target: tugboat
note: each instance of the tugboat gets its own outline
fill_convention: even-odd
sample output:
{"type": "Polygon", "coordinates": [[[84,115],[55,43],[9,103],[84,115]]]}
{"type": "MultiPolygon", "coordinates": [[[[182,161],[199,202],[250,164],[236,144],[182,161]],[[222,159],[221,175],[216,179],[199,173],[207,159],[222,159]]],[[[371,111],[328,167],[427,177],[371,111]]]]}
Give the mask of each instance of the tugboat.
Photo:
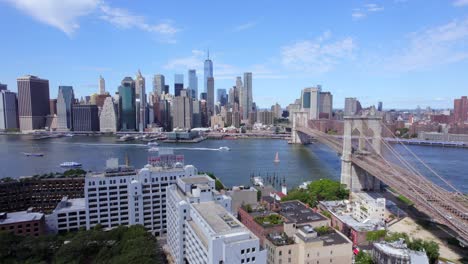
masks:
{"type": "Polygon", "coordinates": [[[82,166],[82,164],[77,162],[73,162],[74,161],[70,162],[64,162],[60,164],[60,167],[69,168],[78,168],[82,166]]]}
{"type": "Polygon", "coordinates": [[[148,141],[147,146],[150,147],[158,146],[158,143],[156,142],[149,142],[148,141]]]}
{"type": "Polygon", "coordinates": [[[218,149],[221,151],[230,151],[230,148],[226,146],[223,146],[218,149]]]}
{"type": "Polygon", "coordinates": [[[274,163],[279,163],[280,161],[279,157],[279,153],[277,152],[276,151],[275,160],[274,158],[274,163]]]}

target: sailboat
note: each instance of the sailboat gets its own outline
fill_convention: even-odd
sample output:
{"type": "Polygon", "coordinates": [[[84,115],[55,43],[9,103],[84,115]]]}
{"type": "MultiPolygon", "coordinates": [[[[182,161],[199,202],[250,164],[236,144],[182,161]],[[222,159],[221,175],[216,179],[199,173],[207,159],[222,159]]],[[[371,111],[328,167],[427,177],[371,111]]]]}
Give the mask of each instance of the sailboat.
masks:
{"type": "Polygon", "coordinates": [[[277,153],[276,151],[275,160],[274,158],[274,163],[279,163],[280,162],[279,157],[278,151],[277,153]]]}

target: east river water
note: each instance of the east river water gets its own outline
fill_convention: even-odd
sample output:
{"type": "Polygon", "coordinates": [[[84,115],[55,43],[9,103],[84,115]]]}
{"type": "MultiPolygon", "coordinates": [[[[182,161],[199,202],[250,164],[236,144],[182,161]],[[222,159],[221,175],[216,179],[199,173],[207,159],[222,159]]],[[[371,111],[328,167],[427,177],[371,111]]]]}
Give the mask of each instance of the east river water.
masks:
{"type": "MultiPolygon", "coordinates": [[[[294,187],[305,181],[312,181],[322,178],[339,179],[340,171],[340,157],[326,146],[318,143],[309,145],[291,145],[283,140],[261,139],[241,139],[237,140],[206,140],[202,142],[191,144],[187,143],[171,144],[161,143],[159,147],[164,148],[173,148],[175,153],[185,155],[185,164],[193,164],[201,171],[213,172],[217,176],[228,186],[237,185],[250,185],[250,175],[261,176],[272,176],[284,178],[288,187],[294,187]],[[281,162],[273,162],[277,151],[281,162]],[[230,147],[230,151],[219,151],[222,146],[230,147]]],[[[120,163],[124,164],[126,155],[131,165],[139,169],[147,163],[148,155],[148,148],[145,142],[132,141],[128,142],[117,142],[115,137],[92,137],[80,136],[38,140],[32,140],[31,136],[0,135],[0,177],[16,177],[60,171],[60,163],[67,161],[73,161],[82,163],[85,170],[102,171],[105,167],[106,160],[113,157],[119,158],[120,163]],[[26,157],[22,152],[43,152],[45,157],[26,157]]],[[[407,146],[421,159],[464,193],[468,193],[468,149],[448,148],[421,146],[407,146]]],[[[401,152],[405,159],[416,165],[416,159],[406,152],[402,146],[396,145],[395,148],[401,152]]],[[[424,173],[438,184],[442,184],[440,180],[423,169],[424,173]]]]}

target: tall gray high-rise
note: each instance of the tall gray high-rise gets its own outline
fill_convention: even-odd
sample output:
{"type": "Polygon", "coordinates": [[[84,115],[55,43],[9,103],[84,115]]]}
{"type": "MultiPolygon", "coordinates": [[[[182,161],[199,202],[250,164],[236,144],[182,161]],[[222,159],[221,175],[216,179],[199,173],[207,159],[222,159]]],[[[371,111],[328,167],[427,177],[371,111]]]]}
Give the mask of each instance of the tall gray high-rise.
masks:
{"type": "Polygon", "coordinates": [[[17,103],[17,98],[16,93],[10,91],[6,90],[0,90],[0,130],[15,129],[19,128],[18,127],[17,103]]]}
{"type": "Polygon", "coordinates": [[[5,84],[0,83],[0,91],[5,90],[7,90],[7,85],[5,84]]]}
{"type": "Polygon", "coordinates": [[[139,70],[136,77],[135,82],[136,90],[139,95],[139,100],[136,104],[137,109],[136,110],[138,117],[137,115],[138,131],[143,132],[146,127],[147,124],[146,119],[146,105],[147,101],[146,96],[145,82],[145,78],[144,78],[139,70]]]}
{"type": "Polygon", "coordinates": [[[347,116],[354,115],[358,114],[361,110],[361,105],[357,98],[345,98],[345,102],[344,115],[347,116]]]}
{"type": "Polygon", "coordinates": [[[209,57],[209,50],[207,54],[207,58],[204,62],[204,92],[207,93],[208,93],[208,78],[213,78],[213,64],[209,57]]]}
{"type": "Polygon", "coordinates": [[[188,88],[191,92],[191,97],[197,100],[198,100],[198,78],[196,74],[196,70],[194,69],[190,69],[188,72],[188,88]]]}
{"type": "Polygon", "coordinates": [[[214,107],[214,79],[213,77],[209,77],[207,80],[207,105],[209,113],[210,116],[215,114],[214,107]]]}
{"type": "Polygon", "coordinates": [[[113,132],[113,133],[117,132],[118,120],[116,105],[113,98],[111,97],[107,97],[104,101],[104,103],[99,117],[100,125],[100,131],[103,132],[113,132]]]}
{"type": "Polygon", "coordinates": [[[192,129],[193,107],[192,109],[193,102],[191,98],[187,96],[186,90],[182,90],[181,95],[173,98],[172,105],[172,110],[173,128],[188,129],[192,129]]]}
{"type": "Polygon", "coordinates": [[[18,105],[19,123],[21,131],[27,131],[44,128],[46,123],[46,117],[50,114],[49,101],[49,80],[41,79],[36,76],[26,75],[17,79],[18,89],[18,105]]]}
{"type": "Polygon", "coordinates": [[[174,79],[174,96],[180,96],[180,93],[183,88],[184,90],[184,75],[182,74],[175,74],[174,79]]]}
{"type": "Polygon", "coordinates": [[[319,98],[320,102],[319,111],[320,111],[319,116],[321,118],[331,119],[333,114],[332,107],[333,109],[333,95],[329,92],[320,92],[320,96],[319,98]]]}
{"type": "Polygon", "coordinates": [[[59,86],[57,101],[57,129],[63,131],[68,131],[72,129],[72,123],[73,125],[72,116],[72,106],[75,100],[74,95],[73,86],[59,86]]]}
{"type": "Polygon", "coordinates": [[[251,72],[247,72],[245,73],[244,74],[244,85],[243,83],[244,90],[246,94],[244,96],[246,101],[245,102],[245,108],[243,105],[243,119],[248,119],[249,114],[252,110],[253,97],[252,96],[252,74],[251,72]]]}
{"type": "Polygon", "coordinates": [[[105,85],[105,79],[101,76],[100,75],[99,82],[99,94],[105,94],[106,90],[105,85]]]}
{"type": "Polygon", "coordinates": [[[157,96],[159,97],[165,90],[165,79],[164,75],[160,74],[155,74],[153,80],[153,93],[157,96]]]}

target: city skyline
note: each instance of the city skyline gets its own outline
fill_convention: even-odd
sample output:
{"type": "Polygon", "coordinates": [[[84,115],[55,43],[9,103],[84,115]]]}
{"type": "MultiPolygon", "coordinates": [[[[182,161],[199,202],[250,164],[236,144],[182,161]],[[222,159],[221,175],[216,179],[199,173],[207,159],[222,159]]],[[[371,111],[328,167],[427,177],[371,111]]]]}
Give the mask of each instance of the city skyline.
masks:
{"type": "MultiPolygon", "coordinates": [[[[167,77],[166,83],[171,83],[175,73],[184,73],[193,68],[202,76],[206,49],[210,49],[216,89],[229,89],[235,81],[235,77],[251,71],[254,77],[253,97],[260,108],[267,108],[276,102],[284,106],[295,100],[302,89],[316,84],[333,93],[337,108],[342,108],[346,97],[357,97],[363,105],[374,105],[383,100],[385,108],[410,108],[430,106],[434,108],[453,108],[453,99],[462,96],[468,85],[468,78],[464,76],[463,69],[467,64],[468,20],[466,16],[468,5],[465,0],[426,3],[422,1],[393,1],[380,4],[359,1],[337,5],[303,2],[292,6],[269,5],[270,13],[261,12],[265,2],[253,3],[243,16],[226,18],[222,13],[235,7],[233,3],[209,6],[209,17],[204,16],[203,5],[188,4],[182,8],[172,3],[162,3],[156,7],[147,2],[131,6],[126,1],[108,2],[89,0],[78,3],[50,0],[46,6],[20,0],[2,2],[0,13],[5,26],[0,28],[3,35],[9,36],[0,54],[8,64],[0,75],[0,82],[8,84],[9,90],[16,91],[16,78],[30,73],[50,80],[51,94],[55,95],[59,85],[73,85],[77,98],[98,92],[98,79],[101,74],[106,80],[106,90],[112,93],[117,91],[120,80],[125,76],[134,76],[138,69],[142,69],[142,75],[149,80],[159,72],[167,77]],[[129,54],[122,38],[142,38],[129,54]],[[181,15],[193,9],[199,12],[196,23],[181,15]],[[308,22],[311,9],[316,11],[312,28],[308,22]],[[36,39],[34,46],[26,46],[25,36],[36,39]],[[281,13],[289,19],[287,25],[277,18],[281,13]],[[237,46],[235,39],[250,39],[237,46]],[[165,12],[152,12],[155,7],[165,12]],[[31,56],[37,58],[37,62],[30,61],[31,56]],[[116,59],[128,61],[122,65],[116,59]],[[107,42],[112,35],[112,46],[107,42]],[[412,19],[417,11],[418,19],[412,19]],[[402,19],[395,22],[396,15],[402,19]],[[436,10],[439,16],[431,15],[436,10]],[[19,30],[24,34],[13,34],[19,30]]],[[[198,78],[198,86],[203,88],[203,78],[198,78]]]]}

